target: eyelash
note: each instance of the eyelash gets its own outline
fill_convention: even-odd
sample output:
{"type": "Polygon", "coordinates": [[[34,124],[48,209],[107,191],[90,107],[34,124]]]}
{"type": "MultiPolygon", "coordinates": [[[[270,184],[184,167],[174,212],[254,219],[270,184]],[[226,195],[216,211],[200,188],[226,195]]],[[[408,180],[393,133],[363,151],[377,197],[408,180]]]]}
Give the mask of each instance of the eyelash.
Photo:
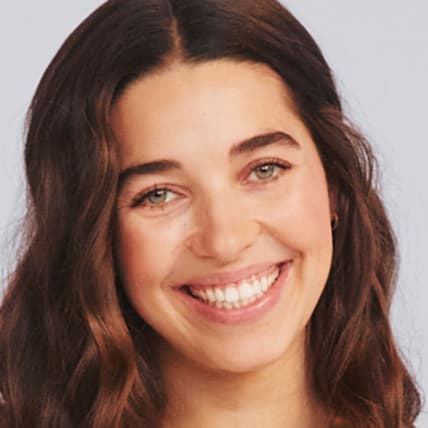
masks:
{"type": "MultiPolygon", "coordinates": [[[[250,164],[244,171],[243,176],[249,176],[253,173],[258,169],[265,166],[272,166],[278,169],[282,172],[291,168],[291,166],[288,162],[275,158],[271,158],[269,159],[265,159],[261,161],[256,161],[250,164]]],[[[260,183],[265,183],[275,181],[280,176],[276,175],[274,177],[270,177],[264,180],[260,180],[260,183]]]]}
{"type": "MultiPolygon", "coordinates": [[[[166,202],[159,204],[147,204],[147,200],[158,191],[175,192],[174,188],[172,186],[156,185],[149,189],[139,194],[131,201],[131,208],[142,207],[148,207],[148,209],[161,210],[170,202],[166,202]]],[[[279,159],[273,158],[268,160],[258,161],[249,165],[244,172],[244,175],[249,176],[257,171],[259,168],[267,166],[272,166],[280,170],[280,173],[266,179],[260,179],[260,184],[272,182],[278,179],[283,172],[291,168],[289,163],[279,159]]]]}

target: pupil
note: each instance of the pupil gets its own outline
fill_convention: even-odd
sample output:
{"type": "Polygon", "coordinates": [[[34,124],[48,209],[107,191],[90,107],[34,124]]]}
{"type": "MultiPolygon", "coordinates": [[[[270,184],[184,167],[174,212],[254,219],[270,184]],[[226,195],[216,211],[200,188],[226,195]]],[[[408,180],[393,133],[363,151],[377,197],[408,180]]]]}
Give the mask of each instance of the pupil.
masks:
{"type": "Polygon", "coordinates": [[[262,165],[257,169],[256,174],[259,178],[266,178],[272,176],[273,172],[273,165],[262,165]]]}
{"type": "Polygon", "coordinates": [[[149,199],[150,202],[154,204],[158,204],[166,201],[166,191],[164,190],[157,190],[153,192],[152,192],[148,199],[149,199]]]}

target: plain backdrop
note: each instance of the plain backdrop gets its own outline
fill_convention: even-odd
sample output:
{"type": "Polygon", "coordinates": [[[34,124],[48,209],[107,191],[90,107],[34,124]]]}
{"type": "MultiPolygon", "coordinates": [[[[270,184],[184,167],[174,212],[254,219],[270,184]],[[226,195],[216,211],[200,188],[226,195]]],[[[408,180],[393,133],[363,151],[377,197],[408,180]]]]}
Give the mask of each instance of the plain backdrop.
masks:
{"type": "MultiPolygon", "coordinates": [[[[311,0],[290,0],[284,2],[309,30],[318,42],[333,69],[348,113],[372,143],[380,163],[383,194],[400,243],[401,260],[400,277],[392,312],[392,324],[401,350],[423,390],[428,391],[428,264],[427,260],[428,230],[428,167],[428,28],[426,21],[428,14],[428,3],[423,0],[398,1],[392,0],[327,1],[311,0]]],[[[94,0],[40,0],[36,2],[16,0],[2,5],[0,17],[0,240],[0,292],[14,261],[14,245],[24,210],[25,194],[22,159],[24,120],[26,109],[42,73],[66,37],[84,17],[103,2],[94,0]]],[[[417,422],[418,428],[428,428],[427,407],[417,422]]]]}

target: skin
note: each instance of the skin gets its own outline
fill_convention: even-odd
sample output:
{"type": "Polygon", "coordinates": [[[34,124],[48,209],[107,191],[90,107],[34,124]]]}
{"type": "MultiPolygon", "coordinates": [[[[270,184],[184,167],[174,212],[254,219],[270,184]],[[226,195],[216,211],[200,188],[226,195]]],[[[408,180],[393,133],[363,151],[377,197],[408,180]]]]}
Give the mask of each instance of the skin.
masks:
{"type": "Polygon", "coordinates": [[[312,392],[305,367],[305,349],[306,327],[326,283],[332,260],[331,204],[325,173],[314,142],[298,115],[288,90],[279,76],[265,65],[217,60],[196,65],[177,63],[142,78],[128,88],[115,105],[112,117],[113,128],[118,140],[121,169],[161,159],[168,159],[180,162],[181,168],[145,175],[134,175],[124,182],[118,195],[117,238],[116,247],[121,278],[129,300],[135,309],[159,334],[158,349],[169,400],[164,422],[165,427],[244,427],[248,426],[318,428],[327,426],[325,413],[312,392]],[[272,310],[256,321],[232,326],[205,320],[181,300],[175,287],[195,278],[220,272],[230,272],[262,263],[276,263],[292,259],[292,267],[279,300],[272,310]],[[230,149],[241,141],[255,135],[278,131],[288,134],[297,144],[273,144],[230,157],[230,149]],[[137,206],[132,202],[136,197],[153,189],[154,185],[171,188],[137,206]],[[268,167],[267,178],[253,163],[266,164],[274,159],[288,165],[287,169],[268,167]]]}

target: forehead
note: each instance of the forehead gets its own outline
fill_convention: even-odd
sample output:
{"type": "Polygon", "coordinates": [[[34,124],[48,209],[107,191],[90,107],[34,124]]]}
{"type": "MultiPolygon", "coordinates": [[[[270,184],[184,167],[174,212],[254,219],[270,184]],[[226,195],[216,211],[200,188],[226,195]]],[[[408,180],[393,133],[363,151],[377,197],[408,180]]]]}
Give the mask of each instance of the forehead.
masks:
{"type": "Polygon", "coordinates": [[[264,130],[283,128],[295,128],[296,133],[304,131],[288,89],[279,76],[268,67],[262,64],[224,60],[218,60],[197,64],[188,64],[178,63],[146,76],[131,84],[116,103],[112,115],[114,131],[119,141],[119,150],[123,159],[136,157],[142,148],[147,156],[159,156],[159,150],[165,149],[165,154],[182,149],[215,143],[219,145],[232,143],[264,130]]]}

